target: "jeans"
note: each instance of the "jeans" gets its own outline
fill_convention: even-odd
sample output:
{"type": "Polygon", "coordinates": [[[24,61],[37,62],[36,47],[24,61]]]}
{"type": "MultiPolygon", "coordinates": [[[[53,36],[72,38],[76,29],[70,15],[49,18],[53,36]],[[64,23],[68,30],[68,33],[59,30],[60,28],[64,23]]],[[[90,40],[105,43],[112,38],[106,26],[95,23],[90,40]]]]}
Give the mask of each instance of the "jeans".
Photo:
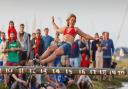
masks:
{"type": "Polygon", "coordinates": [[[70,58],[70,65],[73,67],[79,67],[79,62],[80,64],[79,60],[80,62],[79,57],[76,58],[70,58]]]}

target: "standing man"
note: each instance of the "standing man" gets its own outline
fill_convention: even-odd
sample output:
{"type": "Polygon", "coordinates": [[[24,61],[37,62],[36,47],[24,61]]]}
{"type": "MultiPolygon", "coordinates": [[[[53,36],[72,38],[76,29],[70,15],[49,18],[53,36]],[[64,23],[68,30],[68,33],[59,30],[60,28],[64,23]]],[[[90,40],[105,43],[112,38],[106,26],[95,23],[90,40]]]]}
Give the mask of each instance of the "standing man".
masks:
{"type": "Polygon", "coordinates": [[[109,38],[109,32],[105,32],[104,34],[104,38],[102,42],[101,40],[101,44],[103,49],[103,68],[110,68],[111,66],[111,62],[112,58],[111,60],[112,55],[114,52],[114,45],[112,39],[109,38]]]}
{"type": "Polygon", "coordinates": [[[50,45],[53,40],[54,39],[50,36],[49,35],[49,29],[47,28],[45,28],[44,31],[45,36],[43,36],[44,45],[44,47],[45,45],[44,50],[48,50],[47,49],[50,45]]]}
{"type": "Polygon", "coordinates": [[[23,50],[21,54],[20,55],[20,61],[23,60],[27,60],[29,58],[30,50],[30,41],[28,33],[27,34],[24,30],[24,26],[25,28],[24,24],[20,24],[20,29],[18,35],[18,39],[20,43],[23,50]]]}

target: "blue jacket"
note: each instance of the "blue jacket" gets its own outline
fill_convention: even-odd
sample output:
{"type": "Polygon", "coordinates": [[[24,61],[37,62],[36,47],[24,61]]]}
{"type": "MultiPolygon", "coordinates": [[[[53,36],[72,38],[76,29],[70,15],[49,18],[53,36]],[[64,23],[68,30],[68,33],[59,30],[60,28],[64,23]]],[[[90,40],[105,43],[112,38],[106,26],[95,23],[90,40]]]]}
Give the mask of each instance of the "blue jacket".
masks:
{"type": "Polygon", "coordinates": [[[106,40],[101,41],[101,45],[102,47],[106,47],[108,49],[104,49],[103,52],[103,58],[111,58],[112,54],[113,55],[115,48],[114,50],[114,45],[112,40],[110,39],[106,40]]]}

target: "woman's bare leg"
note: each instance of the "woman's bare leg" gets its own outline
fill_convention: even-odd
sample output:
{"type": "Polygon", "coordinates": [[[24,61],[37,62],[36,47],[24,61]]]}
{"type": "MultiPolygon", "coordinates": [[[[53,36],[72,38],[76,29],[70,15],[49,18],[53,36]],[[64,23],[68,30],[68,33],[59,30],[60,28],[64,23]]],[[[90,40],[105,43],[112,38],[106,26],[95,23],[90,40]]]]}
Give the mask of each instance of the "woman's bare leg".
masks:
{"type": "Polygon", "coordinates": [[[41,61],[42,60],[46,58],[50,55],[50,53],[56,50],[58,48],[55,46],[50,46],[40,57],[41,61]]]}
{"type": "Polygon", "coordinates": [[[60,56],[64,54],[64,52],[63,48],[60,47],[56,49],[50,56],[43,60],[41,60],[41,64],[49,63],[50,62],[56,59],[57,56],[60,56]]]}

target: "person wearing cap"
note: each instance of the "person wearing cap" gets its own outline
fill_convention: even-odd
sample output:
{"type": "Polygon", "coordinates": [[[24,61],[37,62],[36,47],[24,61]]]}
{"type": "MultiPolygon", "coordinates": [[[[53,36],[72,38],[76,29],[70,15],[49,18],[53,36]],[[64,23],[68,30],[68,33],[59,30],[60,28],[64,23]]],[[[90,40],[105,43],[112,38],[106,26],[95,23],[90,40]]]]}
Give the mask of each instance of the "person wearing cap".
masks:
{"type": "Polygon", "coordinates": [[[44,51],[44,41],[42,39],[41,35],[41,31],[42,30],[38,29],[36,31],[36,37],[32,40],[31,41],[31,50],[30,48],[31,54],[30,59],[36,58],[42,55],[44,51]],[[33,54],[33,55],[32,56],[32,54],[33,54]]]}
{"type": "Polygon", "coordinates": [[[44,42],[44,47],[45,45],[44,50],[48,50],[47,49],[50,45],[53,40],[53,36],[52,38],[49,34],[49,29],[47,27],[44,29],[44,34],[46,35],[42,37],[44,42]]]}

